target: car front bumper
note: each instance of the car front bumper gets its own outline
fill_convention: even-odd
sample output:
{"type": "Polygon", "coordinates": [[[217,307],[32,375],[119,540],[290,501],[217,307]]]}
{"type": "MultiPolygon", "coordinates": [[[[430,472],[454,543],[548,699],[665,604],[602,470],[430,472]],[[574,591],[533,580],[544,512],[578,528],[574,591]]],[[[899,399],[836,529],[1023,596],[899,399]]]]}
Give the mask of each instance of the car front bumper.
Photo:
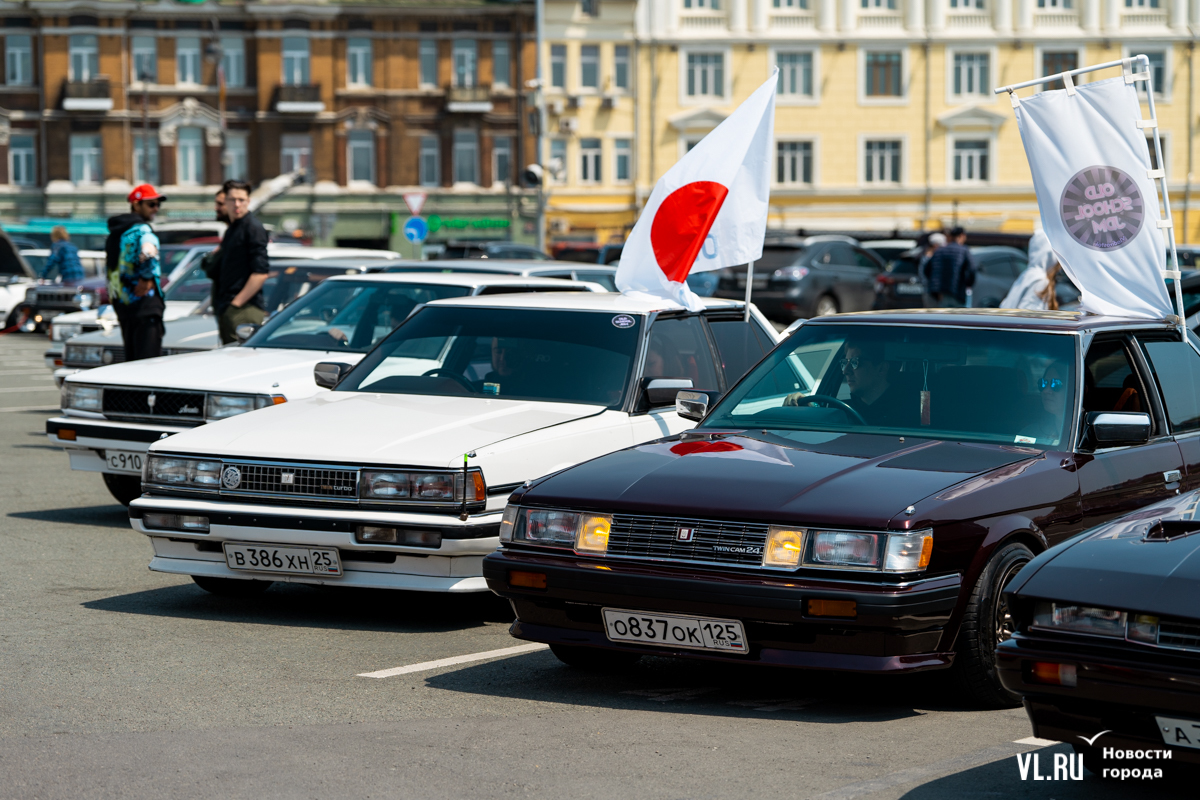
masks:
{"type": "MultiPolygon", "coordinates": [[[[1173,750],[1172,761],[1200,765],[1200,749],[1172,746],[1162,737],[1155,717],[1183,718],[1200,723],[1200,657],[1151,649],[1144,654],[1122,652],[1124,648],[1088,642],[1065,642],[1018,634],[998,646],[997,665],[1000,680],[1007,690],[1021,695],[1036,737],[1084,746],[1080,738],[1089,739],[1107,730],[1091,747],[1103,753],[1105,748],[1124,750],[1173,750]],[[1078,684],[1073,687],[1033,683],[1031,667],[1034,661],[1075,665],[1078,684]]],[[[1106,767],[1135,766],[1127,761],[1105,759],[1106,767]]]]}
{"type": "Polygon", "coordinates": [[[608,562],[515,550],[499,550],[484,559],[483,572],[491,590],[512,602],[518,617],[510,632],[518,638],[550,643],[590,646],[644,653],[721,660],[743,660],[772,665],[865,672],[897,672],[942,668],[951,665],[954,654],[937,649],[961,592],[961,575],[951,575],[904,584],[881,584],[777,574],[700,571],[685,564],[660,565],[608,562]],[[604,607],[741,620],[750,646],[748,655],[609,642],[600,611],[604,607]],[[854,600],[858,614],[854,619],[807,616],[806,600],[854,600]],[[546,590],[511,586],[508,575],[511,570],[546,574],[546,590]]]}
{"type": "Polygon", "coordinates": [[[146,453],[151,443],[191,428],[176,426],[112,421],[63,415],[46,420],[46,433],[51,443],[61,446],[68,452],[72,470],[99,472],[114,474],[137,474],[110,468],[106,460],[106,452],[111,450],[146,453]]]}
{"type": "Polygon", "coordinates": [[[497,548],[501,510],[473,515],[466,520],[442,514],[366,511],[359,509],[291,506],[145,495],[130,504],[131,527],[151,538],[155,553],[149,569],[160,572],[230,578],[252,578],[300,583],[433,592],[480,592],[488,590],[481,571],[483,557],[497,548]],[[342,565],[342,577],[235,570],[227,566],[222,545],[226,542],[268,545],[337,548],[342,565]],[[439,530],[443,534],[440,547],[402,546],[357,542],[354,535],[356,527],[363,524],[439,530]],[[209,519],[209,533],[187,533],[148,528],[143,521],[147,512],[203,516],[209,519]]]}
{"type": "Polygon", "coordinates": [[[52,370],[58,369],[63,366],[64,348],[61,342],[55,342],[44,352],[43,356],[45,365],[52,370]]]}

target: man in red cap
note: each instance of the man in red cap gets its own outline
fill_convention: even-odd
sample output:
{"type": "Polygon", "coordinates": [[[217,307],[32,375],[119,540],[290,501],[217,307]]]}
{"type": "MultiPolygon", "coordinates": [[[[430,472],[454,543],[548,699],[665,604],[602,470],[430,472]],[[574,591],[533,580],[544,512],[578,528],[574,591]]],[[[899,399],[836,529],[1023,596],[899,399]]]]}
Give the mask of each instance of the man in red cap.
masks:
{"type": "Polygon", "coordinates": [[[150,184],[142,184],[133,189],[127,199],[131,206],[131,213],[114,216],[108,220],[109,235],[106,241],[106,268],[110,300],[120,323],[126,361],[161,356],[164,302],[162,298],[159,241],[150,226],[161,205],[167,198],[161,195],[150,184]]]}

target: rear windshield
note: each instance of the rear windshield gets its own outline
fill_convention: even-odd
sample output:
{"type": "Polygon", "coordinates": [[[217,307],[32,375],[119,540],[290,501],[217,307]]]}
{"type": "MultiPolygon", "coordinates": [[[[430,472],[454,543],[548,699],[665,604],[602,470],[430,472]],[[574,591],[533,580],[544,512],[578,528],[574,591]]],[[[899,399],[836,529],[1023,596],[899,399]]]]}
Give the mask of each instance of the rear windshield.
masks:
{"type": "Polygon", "coordinates": [[[807,252],[807,248],[798,246],[776,246],[766,245],[763,249],[763,255],[755,264],[755,271],[767,274],[773,269],[794,265],[804,258],[807,252]]]}

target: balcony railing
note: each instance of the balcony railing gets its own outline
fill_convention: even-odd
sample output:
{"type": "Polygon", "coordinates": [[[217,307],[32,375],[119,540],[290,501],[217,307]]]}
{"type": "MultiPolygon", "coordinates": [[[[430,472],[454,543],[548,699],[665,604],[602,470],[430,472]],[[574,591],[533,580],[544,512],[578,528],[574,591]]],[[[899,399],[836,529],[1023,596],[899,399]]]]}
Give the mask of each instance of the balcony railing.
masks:
{"type": "Polygon", "coordinates": [[[1039,11],[1034,14],[1034,29],[1051,29],[1074,28],[1079,27],[1079,16],[1077,11],[1068,10],[1060,11],[1039,11]]]}
{"type": "Polygon", "coordinates": [[[486,86],[452,86],[447,91],[447,111],[458,113],[487,113],[493,111],[493,104],[490,99],[491,93],[491,88],[486,86]]]}
{"type": "Polygon", "coordinates": [[[98,111],[107,111],[113,108],[110,79],[106,76],[96,76],[86,81],[69,81],[65,82],[63,94],[63,110],[98,111]]]}
{"type": "Polygon", "coordinates": [[[769,15],[769,28],[773,30],[815,30],[815,16],[811,13],[779,13],[769,15]]]}
{"type": "Polygon", "coordinates": [[[1168,23],[1168,16],[1166,10],[1148,9],[1139,9],[1130,11],[1121,11],[1121,27],[1166,27],[1168,23]]]}
{"type": "Polygon", "coordinates": [[[325,105],[321,99],[320,86],[312,83],[312,85],[279,85],[277,91],[276,110],[281,113],[318,113],[325,110],[325,105]]]}

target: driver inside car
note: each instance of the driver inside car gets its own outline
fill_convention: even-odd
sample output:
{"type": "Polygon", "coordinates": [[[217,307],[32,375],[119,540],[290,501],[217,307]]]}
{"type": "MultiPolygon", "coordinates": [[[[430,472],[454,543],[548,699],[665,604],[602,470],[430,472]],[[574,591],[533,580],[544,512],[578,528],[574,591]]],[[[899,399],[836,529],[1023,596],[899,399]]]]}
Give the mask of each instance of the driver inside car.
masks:
{"type": "MultiPolygon", "coordinates": [[[[385,335],[406,319],[416,305],[415,300],[400,292],[394,292],[387,295],[382,303],[376,306],[376,318],[375,327],[381,329],[385,335]]],[[[336,341],[346,344],[350,344],[350,336],[340,328],[332,327],[327,331],[328,335],[336,341]]],[[[369,306],[366,316],[371,317],[372,310],[369,306]]],[[[377,332],[372,337],[372,342],[379,337],[377,332]]]]}
{"type": "MultiPolygon", "coordinates": [[[[918,396],[903,391],[895,383],[894,364],[884,359],[882,342],[867,341],[847,342],[843,355],[836,363],[851,394],[846,404],[861,416],[868,425],[878,427],[915,427],[919,424],[920,409],[918,396]]],[[[788,394],[784,401],[785,406],[804,406],[812,399],[800,393],[788,394]]],[[[848,421],[853,424],[859,421],[851,417],[848,421]]]]}
{"type": "Polygon", "coordinates": [[[515,396],[536,394],[537,389],[536,384],[543,378],[535,362],[539,360],[538,356],[530,351],[534,341],[502,337],[493,337],[491,345],[491,360],[492,370],[483,377],[483,393],[510,396],[515,396]]]}

